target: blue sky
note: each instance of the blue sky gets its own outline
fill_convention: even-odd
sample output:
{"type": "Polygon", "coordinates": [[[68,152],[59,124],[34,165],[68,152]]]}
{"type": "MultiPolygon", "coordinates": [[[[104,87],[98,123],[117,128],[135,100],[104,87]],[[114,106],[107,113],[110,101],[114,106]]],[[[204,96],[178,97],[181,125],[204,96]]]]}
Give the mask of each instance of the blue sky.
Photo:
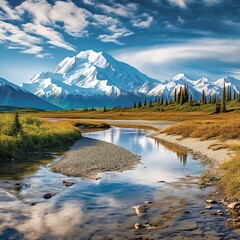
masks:
{"type": "Polygon", "coordinates": [[[53,69],[63,58],[75,55],[82,50],[92,49],[96,51],[103,51],[107,52],[119,60],[126,62],[134,66],[151,77],[161,80],[183,72],[193,78],[204,76],[214,79],[228,75],[240,78],[240,0],[133,0],[129,1],[119,0],[70,0],[66,1],[58,0],[0,0],[0,76],[18,84],[28,80],[35,74],[53,69]]]}

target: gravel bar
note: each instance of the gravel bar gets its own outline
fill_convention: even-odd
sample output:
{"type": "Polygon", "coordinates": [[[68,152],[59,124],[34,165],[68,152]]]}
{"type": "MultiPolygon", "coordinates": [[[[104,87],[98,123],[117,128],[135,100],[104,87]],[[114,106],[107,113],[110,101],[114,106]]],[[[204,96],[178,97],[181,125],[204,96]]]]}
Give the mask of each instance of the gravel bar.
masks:
{"type": "Polygon", "coordinates": [[[75,143],[73,147],[69,151],[65,153],[61,160],[53,164],[49,169],[54,172],[58,172],[70,176],[74,176],[82,178],[90,178],[97,179],[97,173],[112,171],[123,171],[133,169],[140,161],[140,156],[134,154],[127,150],[123,148],[107,142],[85,137],[83,137],[75,143]]]}

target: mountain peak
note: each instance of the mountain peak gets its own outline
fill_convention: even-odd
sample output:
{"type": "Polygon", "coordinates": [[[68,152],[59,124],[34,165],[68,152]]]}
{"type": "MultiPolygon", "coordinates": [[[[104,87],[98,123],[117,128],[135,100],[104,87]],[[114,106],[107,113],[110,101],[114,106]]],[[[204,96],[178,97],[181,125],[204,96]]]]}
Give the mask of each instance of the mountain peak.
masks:
{"type": "Polygon", "coordinates": [[[87,51],[82,51],[78,53],[75,57],[78,58],[84,58],[89,60],[92,61],[96,60],[100,55],[102,55],[103,52],[96,52],[92,50],[85,50],[87,51]]]}
{"type": "Polygon", "coordinates": [[[172,78],[173,81],[182,80],[189,80],[189,79],[184,73],[180,73],[178,74],[173,77],[172,78]]]}

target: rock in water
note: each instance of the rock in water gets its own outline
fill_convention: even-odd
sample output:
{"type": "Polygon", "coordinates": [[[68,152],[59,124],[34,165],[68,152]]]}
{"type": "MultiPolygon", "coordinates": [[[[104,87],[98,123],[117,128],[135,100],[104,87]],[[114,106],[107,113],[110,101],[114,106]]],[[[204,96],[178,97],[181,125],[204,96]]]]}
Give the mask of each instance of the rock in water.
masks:
{"type": "Polygon", "coordinates": [[[205,209],[212,209],[212,206],[211,205],[207,205],[206,207],[205,205],[205,209]]]}
{"type": "Polygon", "coordinates": [[[46,193],[43,197],[45,199],[49,199],[53,197],[54,195],[50,193],[46,193]]]}
{"type": "Polygon", "coordinates": [[[74,185],[74,182],[64,180],[63,183],[63,185],[64,183],[66,187],[70,187],[70,186],[74,185]]]}
{"type": "Polygon", "coordinates": [[[137,216],[143,216],[146,211],[146,208],[142,205],[138,205],[131,207],[134,209],[137,216]]]}
{"type": "Polygon", "coordinates": [[[240,202],[235,202],[228,204],[228,206],[227,207],[232,210],[239,210],[240,208],[240,202]]]}
{"type": "Polygon", "coordinates": [[[138,230],[142,227],[140,223],[136,223],[134,226],[136,230],[138,230]]]}
{"type": "Polygon", "coordinates": [[[208,199],[207,198],[206,203],[213,204],[217,204],[218,202],[216,200],[208,199]]]}

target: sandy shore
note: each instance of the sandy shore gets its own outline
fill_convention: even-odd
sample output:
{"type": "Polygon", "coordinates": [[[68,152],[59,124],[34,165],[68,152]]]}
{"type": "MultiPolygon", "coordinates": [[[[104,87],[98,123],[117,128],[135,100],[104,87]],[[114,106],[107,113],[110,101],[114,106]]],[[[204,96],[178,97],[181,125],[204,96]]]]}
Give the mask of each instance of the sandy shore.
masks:
{"type": "Polygon", "coordinates": [[[123,148],[110,143],[85,137],[83,137],[75,143],[75,145],[67,152],[65,154],[61,160],[50,167],[50,171],[59,172],[65,175],[71,176],[75,176],[83,178],[90,178],[97,179],[97,173],[111,171],[120,171],[129,170],[133,168],[138,164],[140,160],[140,156],[134,154],[127,150],[123,148]]]}
{"type": "Polygon", "coordinates": [[[197,155],[203,163],[207,165],[209,169],[214,170],[216,170],[219,165],[224,162],[230,158],[234,155],[234,152],[229,150],[230,149],[222,148],[220,147],[225,143],[218,140],[207,140],[201,141],[200,139],[194,138],[182,138],[182,136],[178,135],[168,135],[165,133],[160,132],[162,133],[155,133],[150,136],[150,137],[158,139],[161,141],[174,145],[179,146],[191,151],[194,155],[197,155]]]}
{"type": "MultiPolygon", "coordinates": [[[[195,155],[204,163],[209,167],[209,169],[215,170],[219,165],[230,158],[234,155],[234,151],[229,151],[231,150],[224,148],[220,148],[226,142],[222,142],[216,139],[206,140],[202,141],[197,138],[182,138],[182,136],[176,135],[168,135],[163,131],[167,128],[176,124],[182,124],[178,122],[164,121],[152,121],[130,120],[101,120],[116,126],[120,125],[124,127],[124,124],[129,125],[149,126],[160,130],[149,136],[151,137],[172,145],[175,145],[186,149],[191,151],[195,155]]],[[[229,141],[228,142],[238,142],[236,141],[229,141]]]]}
{"type": "MultiPolygon", "coordinates": [[[[200,141],[202,140],[195,138],[182,138],[182,136],[176,135],[167,135],[164,131],[166,128],[176,124],[180,124],[179,122],[163,121],[157,121],[135,120],[120,120],[94,119],[94,121],[103,121],[111,125],[124,127],[125,124],[127,127],[134,126],[149,126],[157,130],[150,137],[154,138],[169,144],[178,146],[186,149],[191,151],[195,155],[212,170],[216,173],[215,171],[220,164],[229,159],[234,155],[234,152],[229,150],[220,146],[227,142],[222,142],[216,139],[200,141]]],[[[74,156],[71,150],[70,153],[67,153],[62,164],[66,161],[65,159],[75,158],[76,152],[74,156]]],[[[71,174],[67,174],[67,170],[62,170],[58,167],[58,171],[66,174],[71,176],[71,174]]],[[[112,144],[110,145],[113,147],[111,151],[114,152],[116,146],[112,144]]],[[[125,170],[118,166],[115,170],[125,170]]],[[[102,151],[102,158],[106,154],[102,151]]],[[[92,155],[88,156],[94,158],[94,155],[91,154],[92,155]]],[[[62,165],[60,164],[53,166],[55,167],[62,165]]],[[[99,151],[99,147],[97,147],[96,151],[99,151]]],[[[99,169],[98,173],[100,171],[105,169],[99,169]]],[[[98,159],[99,163],[102,160],[98,159]]],[[[48,120],[54,120],[53,118],[48,120]]],[[[58,122],[61,119],[57,119],[58,122]]],[[[109,150],[112,147],[108,147],[109,150]]],[[[123,162],[121,166],[124,166],[123,162]]],[[[67,169],[67,165],[64,165],[65,166],[67,169]]],[[[126,149],[125,151],[129,153],[126,149]]],[[[70,163],[70,159],[68,162],[70,163]]],[[[135,160],[132,161],[135,162],[135,160]]]]}

